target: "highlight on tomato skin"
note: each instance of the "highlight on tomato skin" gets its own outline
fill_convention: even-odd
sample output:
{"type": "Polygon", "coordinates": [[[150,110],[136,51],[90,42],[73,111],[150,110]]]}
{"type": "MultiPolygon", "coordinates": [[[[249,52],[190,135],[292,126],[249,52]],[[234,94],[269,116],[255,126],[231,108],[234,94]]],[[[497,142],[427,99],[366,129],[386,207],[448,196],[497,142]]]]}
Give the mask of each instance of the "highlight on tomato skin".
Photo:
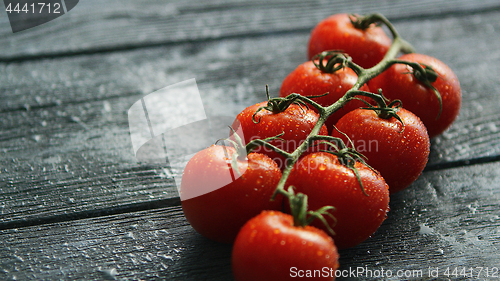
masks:
{"type": "Polygon", "coordinates": [[[242,160],[237,159],[237,167],[239,171],[235,171],[231,165],[232,157],[236,152],[233,147],[214,145],[195,154],[188,163],[183,173],[180,191],[182,209],[187,220],[198,233],[214,241],[225,243],[232,243],[241,227],[250,219],[264,210],[280,210],[282,205],[283,196],[277,196],[274,201],[270,199],[281,176],[281,172],[276,163],[268,157],[259,153],[251,153],[242,160]]]}
{"type": "Polygon", "coordinates": [[[382,60],[393,42],[391,40],[381,27],[372,25],[365,30],[358,29],[354,27],[348,14],[343,13],[341,14],[335,14],[319,22],[312,31],[310,37],[308,45],[308,59],[311,60],[313,56],[322,52],[330,50],[338,50],[346,53],[351,56],[353,61],[364,68],[369,68],[374,66],[382,60]]]}
{"type": "MultiPolygon", "coordinates": [[[[291,153],[302,143],[311,132],[319,118],[318,114],[311,109],[297,104],[292,104],[284,111],[275,113],[265,109],[258,111],[258,109],[266,105],[267,101],[249,106],[237,115],[232,126],[237,132],[243,140],[244,145],[255,139],[263,139],[280,135],[280,140],[274,140],[269,143],[289,153],[291,153]]],[[[254,152],[265,154],[275,161],[281,169],[284,169],[286,162],[286,158],[273,150],[262,146],[255,149],[254,152]]],[[[319,135],[328,135],[327,127],[323,125],[320,130],[319,135]]]]}
{"type": "MultiPolygon", "coordinates": [[[[385,219],[389,210],[389,188],[383,177],[360,162],[356,162],[354,166],[358,171],[363,185],[362,189],[353,170],[343,165],[337,157],[327,152],[314,152],[303,157],[296,163],[291,172],[286,185],[295,187],[296,191],[308,195],[309,209],[315,210],[325,206],[332,206],[336,209],[331,213],[336,219],[336,223],[333,227],[335,234],[333,238],[338,249],[344,249],[356,246],[370,237],[379,227],[385,219]],[[363,194],[364,189],[367,195],[363,194]]],[[[315,221],[311,225],[327,231],[324,225],[320,221],[315,221]]]]}
{"type": "MultiPolygon", "coordinates": [[[[255,280],[295,280],[299,272],[319,270],[318,280],[334,280],[339,258],[338,251],[356,246],[370,238],[385,220],[389,211],[390,195],[405,189],[419,177],[427,163],[430,150],[430,139],[446,130],[458,115],[461,102],[461,92],[457,77],[445,64],[434,58],[419,54],[405,54],[393,65],[397,53],[412,52],[413,48],[402,39],[385,17],[376,14],[374,18],[387,26],[394,38],[394,52],[383,58],[393,43],[381,27],[374,23],[364,30],[355,28],[348,14],[336,14],[320,22],[311,33],[308,46],[309,60],[322,51],[335,50],[347,53],[355,64],[343,57],[346,67],[332,74],[323,73],[310,61],[300,65],[284,79],[279,94],[283,98],[292,93],[299,93],[298,100],[304,103],[305,98],[329,93],[329,95],[312,99],[325,108],[341,98],[349,90],[359,98],[377,102],[383,108],[384,98],[373,93],[380,93],[394,102],[382,110],[376,111],[358,108],[371,106],[358,100],[351,100],[329,118],[316,135],[324,135],[320,139],[310,135],[317,122],[331,114],[329,110],[315,110],[302,104],[292,103],[285,109],[271,102],[284,100],[279,98],[269,100],[248,107],[237,115],[231,127],[235,130],[228,140],[235,141],[239,135],[245,145],[256,139],[278,137],[267,142],[282,152],[276,152],[267,145],[257,146],[250,154],[240,157],[240,147],[212,146],[196,154],[189,162],[184,172],[180,189],[181,204],[186,218],[193,228],[203,236],[218,242],[233,243],[232,268],[236,281],[255,280]],[[437,77],[430,87],[426,86],[403,61],[420,63],[424,69],[436,71],[437,77]],[[297,215],[297,210],[318,210],[333,229],[334,233],[320,219],[307,226],[295,226],[309,224],[306,215],[297,215]],[[341,138],[348,147],[343,146],[335,151],[317,151],[332,148],[333,137],[341,138]],[[298,156],[293,152],[309,137],[310,146],[302,146],[298,156]],[[309,204],[293,204],[300,198],[309,204]],[[281,211],[294,211],[295,218],[281,211]],[[291,159],[295,161],[293,166],[285,164],[291,159]],[[368,157],[364,162],[358,152],[368,157]],[[318,139],[329,141],[318,145],[318,139]],[[301,196],[294,198],[294,191],[301,196]],[[357,151],[350,150],[351,144],[357,151]],[[325,115],[320,118],[318,111],[325,115]],[[440,94],[436,95],[433,86],[440,94]]],[[[318,215],[308,212],[309,218],[318,215]]]]}
{"type": "Polygon", "coordinates": [[[430,138],[433,138],[441,134],[450,127],[459,114],[462,96],[459,81],[455,73],[443,62],[433,57],[423,54],[414,53],[403,55],[397,59],[412,62],[416,62],[424,66],[430,66],[437,74],[437,81],[430,83],[441,95],[442,103],[442,107],[440,111],[440,102],[433,89],[426,86],[412,74],[413,68],[403,64],[396,64],[372,79],[368,83],[369,87],[372,92],[377,92],[380,88],[384,96],[391,100],[398,99],[402,101],[403,107],[418,116],[426,126],[430,138]]]}
{"type": "MultiPolygon", "coordinates": [[[[323,95],[328,92],[327,95],[312,99],[322,106],[326,107],[331,105],[341,98],[347,91],[353,87],[356,82],[358,77],[352,69],[348,68],[344,68],[331,73],[324,72],[317,68],[313,61],[308,61],[303,63],[290,73],[286,77],[283,81],[279,93],[280,97],[285,97],[293,93],[299,94],[306,97],[323,95]]],[[[330,134],[333,129],[333,125],[345,114],[357,108],[366,106],[366,104],[359,100],[351,100],[336,112],[331,115],[324,124],[330,134]]],[[[368,85],[363,85],[360,90],[365,91],[369,91],[368,85]]],[[[359,97],[369,102],[371,101],[369,98],[359,97]]]]}
{"type": "Polygon", "coordinates": [[[337,131],[331,135],[340,138],[348,143],[347,138],[343,134],[347,135],[353,143],[356,150],[364,155],[368,164],[380,173],[387,183],[391,194],[404,190],[420,176],[427,163],[430,150],[430,140],[426,128],[421,120],[413,113],[401,107],[397,113],[403,123],[399,122],[394,116],[388,119],[380,118],[375,111],[364,109],[357,109],[347,114],[337,122],[336,127],[342,134],[337,131]]]}
{"type": "Polygon", "coordinates": [[[236,281],[274,281],[302,279],[300,275],[312,274],[316,274],[314,280],[335,280],[335,273],[339,266],[339,254],[332,238],[322,230],[311,226],[294,226],[293,216],[277,211],[265,211],[250,220],[242,227],[234,243],[232,253],[232,270],[236,281]]]}

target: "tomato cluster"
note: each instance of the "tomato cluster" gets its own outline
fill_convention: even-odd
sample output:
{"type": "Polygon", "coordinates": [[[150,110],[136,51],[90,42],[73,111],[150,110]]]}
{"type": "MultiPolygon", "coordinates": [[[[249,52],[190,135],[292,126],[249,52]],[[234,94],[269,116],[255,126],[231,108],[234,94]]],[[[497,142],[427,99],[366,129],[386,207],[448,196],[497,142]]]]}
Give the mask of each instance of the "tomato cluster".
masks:
{"type": "MultiPolygon", "coordinates": [[[[403,190],[409,186],[419,177],[427,163],[430,149],[430,140],[448,128],[458,115],[461,101],[461,92],[457,77],[443,62],[425,55],[412,53],[412,47],[399,36],[390,22],[378,13],[364,17],[344,14],[338,14],[325,19],[311,33],[308,48],[309,61],[300,65],[284,79],[278,97],[267,100],[248,107],[236,116],[228,141],[231,145],[215,145],[199,152],[188,162],[183,175],[180,190],[182,206],[186,217],[195,230],[209,238],[220,242],[233,243],[233,270],[236,280],[284,280],[293,279],[291,268],[298,270],[330,269],[333,273],[338,267],[338,250],[354,247],[371,236],[384,221],[389,211],[390,194],[403,190]],[[388,27],[393,37],[391,41],[379,23],[388,27]]],[[[334,280],[336,275],[325,272],[317,279],[334,280]]]]}

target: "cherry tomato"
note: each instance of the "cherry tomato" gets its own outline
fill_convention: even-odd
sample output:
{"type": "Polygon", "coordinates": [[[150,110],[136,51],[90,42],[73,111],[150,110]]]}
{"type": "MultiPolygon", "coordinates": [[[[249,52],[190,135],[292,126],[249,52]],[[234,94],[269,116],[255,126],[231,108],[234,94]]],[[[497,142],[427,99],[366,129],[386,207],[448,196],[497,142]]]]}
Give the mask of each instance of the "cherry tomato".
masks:
{"type": "MultiPolygon", "coordinates": [[[[311,60],[300,65],[283,80],[280,91],[280,96],[285,97],[292,93],[296,93],[305,96],[317,96],[322,95],[328,92],[329,94],[325,96],[312,99],[324,107],[331,105],[343,96],[347,91],[353,87],[357,80],[357,76],[354,71],[349,68],[341,69],[332,73],[321,72],[311,60]]],[[[354,109],[365,106],[364,102],[357,100],[351,100],[343,107],[330,116],[325,124],[330,134],[333,129],[333,125],[344,115],[348,112],[354,109]]],[[[364,85],[359,90],[369,91],[368,86],[364,85]]]]}
{"type": "Polygon", "coordinates": [[[365,68],[369,68],[374,66],[383,59],[383,58],[392,44],[391,40],[380,26],[372,25],[365,30],[357,29],[352,23],[349,14],[335,14],[323,20],[312,30],[309,41],[308,50],[308,58],[312,59],[313,56],[321,52],[329,50],[340,50],[351,56],[354,62],[365,68]]]}
{"type": "Polygon", "coordinates": [[[275,211],[264,211],[259,215],[247,222],[240,231],[233,246],[232,257],[232,269],[236,281],[268,281],[294,280],[301,277],[317,277],[313,280],[335,280],[335,272],[339,265],[338,261],[339,255],[331,237],[323,231],[311,226],[294,226],[293,216],[275,211]]]}
{"type": "MultiPolygon", "coordinates": [[[[337,221],[333,229],[336,233],[333,237],[338,248],[343,249],[355,246],[367,239],[375,232],[385,219],[389,208],[389,190],[388,186],[382,177],[360,162],[356,162],[354,167],[358,170],[366,196],[363,192],[355,174],[351,169],[343,165],[336,156],[326,152],[314,152],[303,157],[295,164],[287,181],[287,186],[291,185],[295,187],[296,191],[308,195],[309,209],[315,210],[325,206],[332,206],[336,208],[333,214],[337,221]]],[[[327,231],[324,225],[316,220],[312,225],[327,231]]]]}
{"type": "Polygon", "coordinates": [[[233,242],[239,230],[248,220],[257,215],[263,210],[276,210],[281,209],[283,197],[277,197],[274,201],[270,201],[272,195],[281,176],[281,171],[273,160],[262,154],[250,153],[245,160],[237,159],[237,166],[242,176],[232,168],[231,162],[235,149],[231,147],[214,145],[199,152],[192,157],[185,168],[182,178],[180,190],[181,204],[186,218],[194,229],[205,237],[219,242],[228,243],[233,242]]]}
{"type": "MultiPolygon", "coordinates": [[[[265,109],[261,110],[255,115],[255,120],[259,123],[254,123],[253,116],[259,108],[265,106],[268,102],[262,102],[248,107],[238,114],[232,126],[234,129],[243,134],[242,138],[246,144],[255,139],[263,139],[276,136],[280,134],[284,133],[280,138],[286,141],[276,140],[270,141],[269,143],[289,153],[293,152],[307,137],[318,120],[318,114],[311,109],[295,104],[291,104],[285,111],[276,113],[265,109]]],[[[267,155],[277,162],[280,168],[284,168],[286,159],[271,149],[262,146],[253,151],[267,155]]],[[[321,135],[328,135],[327,127],[323,125],[319,133],[321,135]]]]}
{"type": "Polygon", "coordinates": [[[398,64],[394,65],[373,79],[368,83],[371,91],[375,92],[381,89],[384,96],[390,99],[397,99],[401,100],[404,108],[412,112],[420,118],[427,128],[430,138],[432,138],[444,132],[454,121],[459,113],[461,102],[461,90],[457,76],[453,72],[447,65],[435,58],[426,55],[413,53],[402,56],[398,59],[413,62],[417,62],[422,65],[430,66],[438,75],[437,80],[430,84],[439,91],[442,99],[442,111],[439,117],[439,101],[434,92],[431,88],[427,87],[412,74],[412,68],[403,64],[398,64]]]}
{"type": "MultiPolygon", "coordinates": [[[[397,113],[405,125],[403,131],[403,126],[400,121],[393,117],[388,119],[380,118],[374,110],[357,109],[345,115],[336,125],[337,129],[347,135],[352,141],[357,151],[367,157],[366,163],[379,172],[389,186],[391,194],[402,190],[406,188],[418,178],[427,164],[430,148],[430,143],[426,128],[417,116],[402,107],[397,113]]],[[[334,132],[332,135],[343,139],[347,144],[347,139],[338,132],[334,132]]]]}

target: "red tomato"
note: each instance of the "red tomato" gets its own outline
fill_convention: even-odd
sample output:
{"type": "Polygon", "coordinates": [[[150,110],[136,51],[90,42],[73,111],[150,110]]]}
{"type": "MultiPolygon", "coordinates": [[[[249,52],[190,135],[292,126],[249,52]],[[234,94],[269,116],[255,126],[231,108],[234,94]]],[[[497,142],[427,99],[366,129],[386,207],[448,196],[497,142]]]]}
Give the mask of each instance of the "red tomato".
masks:
{"type": "Polygon", "coordinates": [[[293,216],[273,211],[264,211],[259,215],[247,222],[239,233],[233,246],[232,257],[232,269],[236,281],[268,281],[294,280],[298,277],[317,277],[313,280],[335,280],[335,272],[339,266],[338,261],[339,256],[332,239],[324,232],[312,226],[294,226],[293,216]]]}
{"type": "Polygon", "coordinates": [[[381,89],[384,96],[390,99],[397,99],[401,100],[404,108],[412,112],[420,118],[427,128],[430,138],[432,138],[444,132],[454,121],[459,113],[461,102],[461,90],[457,76],[453,72],[447,65],[435,58],[426,55],[413,53],[404,55],[399,58],[401,60],[416,62],[430,66],[438,75],[437,80],[430,84],[439,91],[442,99],[442,111],[439,117],[439,101],[434,92],[431,88],[427,87],[412,74],[412,68],[403,64],[396,64],[373,79],[368,83],[371,90],[375,92],[381,89]]]}
{"type": "MultiPolygon", "coordinates": [[[[403,132],[403,124],[393,117],[386,119],[380,118],[374,110],[357,109],[345,115],[336,125],[337,129],[347,135],[352,141],[356,150],[368,158],[366,162],[381,174],[390,188],[390,193],[394,193],[402,190],[406,188],[418,178],[427,164],[430,148],[430,143],[426,128],[419,118],[409,111],[401,108],[397,113],[405,125],[403,132]]],[[[333,132],[333,136],[341,138],[347,143],[347,139],[338,132],[333,132]]]]}
{"type": "MultiPolygon", "coordinates": [[[[374,233],[385,219],[389,208],[389,188],[382,177],[360,162],[356,162],[354,166],[358,170],[364,189],[368,196],[364,194],[354,172],[347,167],[341,164],[336,156],[326,152],[315,152],[305,156],[296,163],[287,181],[287,186],[291,185],[295,187],[296,191],[308,195],[309,209],[315,210],[325,206],[332,206],[336,208],[333,214],[338,221],[332,229],[336,232],[333,237],[338,248],[343,249],[355,246],[367,239],[374,233]]],[[[319,221],[314,221],[312,225],[327,231],[324,225],[319,221]]]]}
{"type": "Polygon", "coordinates": [[[380,26],[372,25],[364,30],[355,28],[348,14],[335,14],[323,20],[312,30],[308,47],[308,58],[311,59],[315,55],[321,52],[329,50],[340,50],[351,56],[354,62],[365,68],[369,68],[374,66],[382,60],[393,42],[391,40],[380,26]]]}
{"type": "MultiPolygon", "coordinates": [[[[331,105],[343,96],[350,89],[354,86],[358,78],[354,71],[349,68],[341,69],[333,73],[326,73],[318,69],[311,60],[300,65],[286,77],[282,83],[280,91],[280,96],[285,97],[292,93],[296,93],[305,96],[317,96],[322,95],[328,92],[329,94],[325,96],[312,99],[324,107],[331,105]]],[[[362,101],[356,100],[352,100],[343,107],[329,117],[325,124],[330,134],[333,129],[333,125],[344,115],[351,110],[361,107],[366,106],[362,101]]],[[[368,86],[364,85],[359,90],[369,91],[368,86]]],[[[370,99],[366,98],[367,102],[370,99]]]]}
{"type": "Polygon", "coordinates": [[[214,145],[199,152],[189,161],[183,173],[180,190],[181,203],[186,218],[194,229],[207,238],[224,243],[232,243],[241,227],[250,219],[258,214],[263,210],[277,210],[282,208],[282,197],[278,197],[273,201],[269,201],[281,177],[281,172],[275,162],[267,156],[256,153],[251,153],[247,156],[247,160],[237,160],[237,166],[242,176],[232,169],[231,162],[232,156],[235,152],[234,148],[214,145]]]}
{"type": "MultiPolygon", "coordinates": [[[[262,102],[248,107],[238,114],[232,126],[236,130],[240,133],[242,132],[243,136],[239,135],[246,144],[255,139],[263,139],[276,136],[282,133],[285,133],[279,137],[286,141],[274,140],[269,143],[291,154],[307,137],[318,120],[318,114],[311,109],[295,104],[290,105],[285,111],[276,113],[264,109],[259,111],[255,116],[255,120],[259,122],[254,124],[253,116],[259,108],[265,106],[268,102],[262,102]]],[[[285,166],[285,158],[274,151],[268,148],[262,146],[253,151],[267,155],[277,162],[279,167],[283,169],[285,166]]],[[[328,135],[327,128],[323,125],[319,133],[321,135],[328,135]]]]}

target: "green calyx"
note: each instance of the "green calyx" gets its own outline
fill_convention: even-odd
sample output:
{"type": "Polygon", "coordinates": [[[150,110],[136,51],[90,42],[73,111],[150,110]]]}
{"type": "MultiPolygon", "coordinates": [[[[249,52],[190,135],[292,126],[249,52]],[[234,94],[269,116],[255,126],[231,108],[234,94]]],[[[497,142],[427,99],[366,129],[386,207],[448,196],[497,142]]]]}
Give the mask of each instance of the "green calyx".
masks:
{"type": "Polygon", "coordinates": [[[360,162],[367,166],[368,167],[373,170],[365,161],[363,158],[366,157],[352,148],[347,148],[347,147],[331,153],[337,156],[339,160],[340,163],[352,171],[355,175],[362,191],[365,196],[369,196],[366,192],[363,184],[358,170],[355,166],[356,162],[360,162]]]}
{"type": "Polygon", "coordinates": [[[354,145],[351,139],[344,133],[340,131],[334,126],[334,129],[348,139],[351,147],[346,146],[343,141],[339,138],[328,136],[323,136],[319,135],[313,138],[313,141],[322,140],[316,145],[320,145],[322,144],[328,146],[328,150],[319,150],[323,152],[329,153],[336,156],[340,163],[352,171],[356,177],[362,191],[365,196],[369,196],[366,192],[363,184],[358,170],[355,166],[356,162],[360,162],[369,168],[376,173],[379,173],[369,165],[365,161],[366,157],[354,149],[354,145]]]}
{"type": "Polygon", "coordinates": [[[284,135],[284,132],[283,132],[279,134],[279,135],[262,139],[255,139],[251,141],[246,145],[246,149],[247,153],[250,153],[258,147],[263,146],[268,148],[276,152],[281,155],[287,159],[291,157],[290,153],[287,152],[271,144],[270,143],[270,142],[275,140],[282,141],[286,141],[280,137],[284,135]]]}
{"type": "Polygon", "coordinates": [[[259,107],[256,111],[252,116],[252,120],[256,124],[260,122],[260,117],[256,121],[256,114],[262,110],[267,110],[275,114],[283,112],[292,104],[297,104],[304,110],[303,106],[309,109],[308,105],[298,98],[298,95],[290,95],[284,98],[280,97],[276,98],[270,98],[268,85],[266,85],[267,104],[265,106],[259,107]]]}
{"type": "Polygon", "coordinates": [[[440,92],[431,84],[436,81],[439,76],[435,70],[431,66],[424,64],[420,64],[415,62],[411,62],[399,60],[396,60],[397,63],[405,64],[409,66],[413,69],[410,73],[419,81],[425,86],[431,89],[438,100],[439,104],[439,110],[438,115],[436,119],[439,119],[442,111],[442,98],[440,92]]]}
{"type": "MultiPolygon", "coordinates": [[[[223,140],[218,140],[216,143],[220,141],[227,141],[232,144],[236,151],[231,158],[231,162],[232,168],[237,170],[239,172],[237,168],[237,162],[238,160],[242,161],[247,160],[247,155],[260,146],[265,146],[275,151],[281,155],[285,157],[290,157],[290,154],[283,150],[269,143],[270,142],[276,140],[281,141],[285,141],[280,137],[284,135],[284,132],[276,136],[271,137],[263,139],[256,139],[249,142],[248,144],[244,145],[241,138],[233,128],[229,126],[232,133],[230,138],[223,140]],[[232,136],[234,140],[231,139],[232,136]]],[[[229,159],[229,156],[226,150],[224,150],[227,158],[229,159]]]]}
{"type": "Polygon", "coordinates": [[[424,64],[421,64],[426,68],[420,69],[418,69],[418,68],[414,70],[413,74],[419,81],[432,83],[436,81],[438,77],[438,75],[432,67],[428,65],[424,64]]]}
{"type": "Polygon", "coordinates": [[[328,211],[335,210],[335,208],[331,206],[325,206],[315,211],[308,211],[307,195],[300,193],[295,194],[293,186],[290,186],[287,191],[283,190],[280,190],[280,193],[285,196],[288,200],[290,205],[291,214],[294,219],[294,226],[300,227],[304,227],[312,223],[315,219],[319,219],[325,226],[330,234],[335,235],[335,233],[329,223],[326,221],[325,216],[329,217],[334,221],[333,226],[336,224],[336,218],[328,211]]]}
{"type": "Polygon", "coordinates": [[[321,71],[325,73],[333,73],[339,70],[350,66],[353,62],[351,57],[341,51],[333,50],[328,51],[324,51],[314,56],[312,59],[313,64],[321,71]]]}
{"type": "Polygon", "coordinates": [[[362,16],[360,15],[351,14],[350,17],[351,22],[355,28],[365,30],[373,26],[379,26],[383,24],[388,28],[393,37],[394,41],[399,41],[397,48],[398,49],[404,53],[411,53],[415,52],[414,48],[409,43],[402,39],[397,31],[390,21],[380,13],[373,13],[375,14],[370,14],[362,16]]]}
{"type": "Polygon", "coordinates": [[[381,97],[381,99],[377,99],[377,106],[373,106],[364,100],[356,98],[353,98],[361,101],[365,103],[368,107],[360,108],[367,110],[372,110],[376,112],[379,118],[386,119],[395,118],[401,123],[403,127],[400,133],[403,133],[405,129],[405,125],[401,118],[398,114],[398,112],[402,107],[402,101],[398,99],[391,101],[388,105],[387,102],[388,100],[383,96],[381,91],[379,88],[379,94],[381,97]]]}
{"type": "Polygon", "coordinates": [[[248,153],[246,148],[243,144],[243,142],[241,138],[231,126],[229,126],[230,129],[232,133],[231,136],[235,139],[233,140],[229,138],[223,140],[219,140],[215,143],[217,144],[221,141],[227,141],[232,144],[232,145],[235,149],[235,153],[233,153],[230,157],[225,146],[223,146],[224,152],[227,159],[231,159],[230,164],[232,169],[241,177],[242,175],[238,167],[238,160],[243,161],[247,160],[247,155],[248,153]]]}
{"type": "Polygon", "coordinates": [[[364,30],[368,29],[371,26],[375,24],[376,26],[380,25],[381,18],[381,14],[372,14],[364,16],[362,16],[354,14],[350,14],[349,17],[351,21],[351,22],[355,28],[364,30]]]}

